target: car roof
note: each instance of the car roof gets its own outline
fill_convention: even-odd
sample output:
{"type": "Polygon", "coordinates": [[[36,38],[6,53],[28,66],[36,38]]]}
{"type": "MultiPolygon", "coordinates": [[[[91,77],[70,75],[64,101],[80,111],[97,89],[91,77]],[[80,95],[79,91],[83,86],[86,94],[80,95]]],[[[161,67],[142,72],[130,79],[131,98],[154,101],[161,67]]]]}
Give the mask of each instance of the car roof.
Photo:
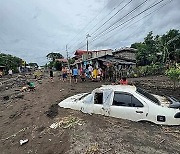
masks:
{"type": "Polygon", "coordinates": [[[135,92],[136,90],[136,86],[128,85],[102,85],[102,87],[98,88],[102,90],[111,89],[114,91],[127,92],[135,92]]]}

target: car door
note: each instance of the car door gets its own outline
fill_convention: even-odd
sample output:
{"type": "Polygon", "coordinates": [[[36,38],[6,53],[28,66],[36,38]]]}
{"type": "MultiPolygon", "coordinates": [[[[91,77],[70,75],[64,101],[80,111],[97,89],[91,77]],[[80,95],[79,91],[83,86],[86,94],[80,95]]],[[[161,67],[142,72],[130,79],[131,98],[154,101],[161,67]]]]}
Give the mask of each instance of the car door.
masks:
{"type": "Polygon", "coordinates": [[[103,92],[101,91],[97,92],[94,93],[94,98],[93,113],[96,114],[102,114],[101,111],[102,113],[103,101],[103,92]]]}
{"type": "Polygon", "coordinates": [[[137,121],[141,120],[146,119],[147,114],[148,112],[148,108],[147,104],[146,104],[142,101],[140,101],[137,97],[132,95],[133,94],[121,92],[115,92],[114,95],[113,102],[111,108],[110,116],[120,118],[127,119],[135,121],[137,121]]]}
{"type": "Polygon", "coordinates": [[[98,92],[94,93],[94,108],[93,110],[95,114],[99,114],[109,116],[110,114],[110,108],[112,104],[113,97],[113,93],[114,94],[112,89],[104,89],[106,90],[102,90],[98,92]]]}

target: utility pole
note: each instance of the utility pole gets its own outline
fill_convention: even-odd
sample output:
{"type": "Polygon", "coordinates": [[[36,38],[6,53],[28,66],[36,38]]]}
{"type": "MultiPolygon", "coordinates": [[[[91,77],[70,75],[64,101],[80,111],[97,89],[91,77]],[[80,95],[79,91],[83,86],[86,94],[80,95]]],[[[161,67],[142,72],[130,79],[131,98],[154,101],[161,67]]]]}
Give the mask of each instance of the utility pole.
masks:
{"type": "Polygon", "coordinates": [[[71,82],[71,75],[70,70],[69,57],[68,53],[67,44],[66,47],[67,59],[68,67],[70,75],[70,84],[71,82]]]}
{"type": "Polygon", "coordinates": [[[70,70],[69,58],[67,47],[67,44],[66,46],[66,51],[67,55],[68,67],[70,70]]]}
{"type": "Polygon", "coordinates": [[[87,52],[88,50],[88,37],[92,37],[88,34],[86,35],[87,43],[87,52]]]}
{"type": "Polygon", "coordinates": [[[68,61],[68,55],[67,44],[66,47],[67,59],[68,61]]]}

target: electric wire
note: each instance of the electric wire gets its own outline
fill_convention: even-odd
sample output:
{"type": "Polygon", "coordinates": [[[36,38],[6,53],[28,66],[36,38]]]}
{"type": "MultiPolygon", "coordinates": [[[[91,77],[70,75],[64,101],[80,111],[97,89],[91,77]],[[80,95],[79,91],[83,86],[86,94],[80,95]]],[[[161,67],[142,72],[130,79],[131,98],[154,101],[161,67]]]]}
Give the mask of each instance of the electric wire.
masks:
{"type": "MultiPolygon", "coordinates": [[[[104,16],[107,17],[116,9],[126,0],[123,0],[114,8],[106,15],[104,16]]],[[[97,23],[97,24],[93,26],[89,31],[88,29],[89,32],[93,30],[96,26],[104,20],[104,18],[98,22],[97,23]]],[[[72,48],[76,42],[74,42],[74,44],[73,44],[69,47],[68,48],[68,49],[72,48]]],[[[83,43],[85,39],[84,39],[79,43],[82,44],[83,43]]],[[[109,3],[104,7],[105,8],[109,3]]],[[[133,0],[131,0],[131,1],[132,1],[133,0]]],[[[128,2],[128,4],[129,4],[129,3],[128,2]]]]}
{"type": "MultiPolygon", "coordinates": [[[[66,44],[68,45],[78,36],[81,34],[80,32],[84,31],[96,18],[100,15],[107,6],[108,6],[109,2],[102,8],[104,9],[101,9],[101,11],[89,22],[83,27],[85,28],[82,28],[70,41],[66,44]]],[[[70,48],[69,46],[68,49],[70,48]]],[[[124,1],[125,0],[123,0],[123,1],[124,1]]]]}
{"type": "Polygon", "coordinates": [[[160,1],[150,6],[136,15],[127,20],[119,25],[118,25],[112,29],[105,33],[103,32],[101,33],[92,40],[92,42],[93,42],[103,36],[106,35],[111,32],[123,25],[128,22],[139,16],[150,9],[156,6],[164,1],[165,0],[160,0],[160,1]]]}
{"type": "MultiPolygon", "coordinates": [[[[132,23],[126,27],[124,28],[126,29],[121,30],[121,32],[127,29],[133,25],[137,23],[147,17],[151,15],[156,12],[160,11],[160,9],[161,9],[173,1],[171,0],[170,1],[164,4],[163,4],[159,7],[146,15],[138,20],[132,23]]],[[[125,40],[133,36],[134,34],[135,33],[131,33],[131,34],[127,36],[124,40],[125,40]]],[[[106,39],[102,41],[105,42],[114,36],[114,34],[112,35],[106,39]]],[[[140,29],[143,25],[143,24],[139,27],[137,28],[140,29]]],[[[137,29],[135,31],[137,34],[137,29]]]]}
{"type": "MultiPolygon", "coordinates": [[[[99,27],[97,28],[99,29],[97,29],[92,33],[94,33],[98,30],[107,23],[119,13],[133,1],[134,0],[131,0],[127,3],[120,9],[112,16],[107,20],[99,27]]],[[[84,39],[77,45],[80,46],[80,44],[81,44],[86,40],[84,39]]],[[[120,6],[120,3],[121,5],[124,1],[124,0],[120,2],[118,6],[120,6]]],[[[110,12],[111,13],[114,9],[110,12]]],[[[144,0],[146,1],[148,0],[144,0]]],[[[116,8],[117,8],[117,7],[116,6],[116,8]]],[[[108,15],[109,15],[109,14],[108,13],[108,15]]],[[[96,26],[96,25],[95,24],[95,26],[96,26]]],[[[73,52],[74,52],[74,51],[73,50],[73,52]]]]}
{"type": "MultiPolygon", "coordinates": [[[[133,1],[131,0],[119,10],[104,23],[95,31],[90,35],[92,35],[98,30],[101,28],[114,17],[121,11],[126,7],[133,1]]],[[[146,0],[144,1],[137,6],[125,15],[121,18],[117,21],[119,22],[126,17],[131,14],[140,7],[148,1],[149,0],[146,0]]],[[[110,28],[115,24],[118,22],[116,22],[109,27],[105,29],[105,31],[109,29],[110,28]]],[[[84,42],[83,40],[78,46],[84,42]]],[[[104,31],[102,32],[100,33],[104,33],[104,31]]],[[[96,34],[95,38],[97,36],[96,34]]]]}

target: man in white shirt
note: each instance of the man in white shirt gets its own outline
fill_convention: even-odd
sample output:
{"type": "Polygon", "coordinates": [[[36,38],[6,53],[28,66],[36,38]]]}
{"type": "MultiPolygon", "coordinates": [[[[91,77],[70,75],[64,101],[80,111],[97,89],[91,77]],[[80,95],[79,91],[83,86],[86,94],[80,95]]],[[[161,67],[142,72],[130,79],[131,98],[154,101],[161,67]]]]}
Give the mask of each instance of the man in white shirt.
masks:
{"type": "Polygon", "coordinates": [[[11,77],[12,76],[12,72],[13,73],[11,69],[9,69],[8,73],[11,77]]]}

